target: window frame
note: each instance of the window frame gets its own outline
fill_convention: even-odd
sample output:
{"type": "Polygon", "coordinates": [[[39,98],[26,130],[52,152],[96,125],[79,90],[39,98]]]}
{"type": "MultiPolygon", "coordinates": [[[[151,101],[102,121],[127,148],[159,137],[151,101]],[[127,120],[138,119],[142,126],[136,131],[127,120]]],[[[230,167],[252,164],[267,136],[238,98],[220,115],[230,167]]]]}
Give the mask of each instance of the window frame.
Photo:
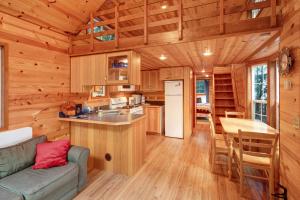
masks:
{"type": "Polygon", "coordinates": [[[264,62],[260,63],[257,63],[250,66],[251,68],[250,72],[251,82],[251,119],[255,120],[259,120],[254,118],[257,114],[255,112],[255,103],[257,103],[261,104],[260,107],[260,113],[257,115],[260,115],[260,121],[267,124],[269,123],[269,110],[268,112],[269,106],[269,67],[269,63],[268,62],[264,62]],[[259,67],[257,66],[266,66],[267,71],[267,75],[266,80],[263,80],[263,81],[261,84],[266,84],[267,92],[266,91],[267,96],[266,99],[263,99],[257,100],[253,98],[254,93],[254,89],[253,86],[258,83],[254,83],[253,80],[253,71],[255,67],[259,67]],[[262,110],[263,104],[265,104],[266,108],[266,113],[264,116],[262,110]],[[266,121],[265,122],[263,121],[262,120],[263,117],[266,117],[266,121]],[[264,82],[265,81],[265,83],[264,82]]]}
{"type": "Polygon", "coordinates": [[[1,59],[0,67],[1,69],[1,75],[0,73],[1,79],[1,103],[1,114],[0,112],[1,118],[0,117],[1,122],[0,127],[0,131],[7,130],[8,128],[8,65],[9,59],[8,61],[9,56],[8,55],[8,45],[9,44],[0,42],[0,47],[2,48],[1,59]]]}

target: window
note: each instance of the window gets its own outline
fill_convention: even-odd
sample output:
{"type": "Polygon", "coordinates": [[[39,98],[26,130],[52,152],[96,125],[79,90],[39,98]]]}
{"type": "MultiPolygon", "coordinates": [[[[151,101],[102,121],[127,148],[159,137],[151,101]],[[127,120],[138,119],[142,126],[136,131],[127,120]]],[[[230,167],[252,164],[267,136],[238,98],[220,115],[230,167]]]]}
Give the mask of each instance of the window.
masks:
{"type": "Polygon", "coordinates": [[[267,84],[268,80],[268,72],[267,65],[265,64],[260,64],[262,65],[257,65],[252,67],[252,118],[256,120],[263,121],[261,122],[267,123],[267,96],[268,90],[267,92],[268,86],[267,84]]]}
{"type": "MultiPolygon", "coordinates": [[[[108,35],[98,36],[95,38],[101,41],[109,41],[114,40],[115,36],[114,34],[110,34],[108,35]]],[[[95,26],[94,29],[94,33],[97,33],[102,32],[111,28],[107,27],[108,26],[95,26]]],[[[102,20],[94,19],[95,24],[96,23],[102,20]]],[[[88,30],[88,33],[92,32],[91,31],[90,27],[88,30]]],[[[87,23],[90,24],[90,23],[91,22],[87,23]]]]}
{"type": "MultiPolygon", "coordinates": [[[[250,10],[249,13],[249,18],[253,19],[254,18],[255,18],[260,14],[261,10],[262,9],[252,9],[254,10],[250,10]]],[[[253,3],[257,3],[262,2],[267,0],[252,0],[253,3]]]]}
{"type": "Polygon", "coordinates": [[[5,105],[6,101],[5,90],[6,79],[5,74],[6,70],[5,69],[6,63],[5,56],[4,58],[6,51],[6,47],[0,43],[0,80],[0,85],[1,83],[0,90],[1,94],[0,103],[0,129],[4,129],[7,128],[6,117],[7,109],[5,105]]]}
{"type": "Polygon", "coordinates": [[[205,92],[205,81],[203,80],[197,80],[196,87],[196,93],[199,94],[204,94],[205,92]]]}

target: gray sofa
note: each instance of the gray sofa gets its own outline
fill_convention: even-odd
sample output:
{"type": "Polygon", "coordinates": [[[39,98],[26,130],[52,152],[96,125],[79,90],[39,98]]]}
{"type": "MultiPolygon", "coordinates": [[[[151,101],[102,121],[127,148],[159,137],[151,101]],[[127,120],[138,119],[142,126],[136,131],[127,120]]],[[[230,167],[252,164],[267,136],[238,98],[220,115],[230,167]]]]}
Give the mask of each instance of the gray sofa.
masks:
{"type": "Polygon", "coordinates": [[[0,200],[68,200],[74,198],[78,192],[82,190],[85,187],[87,178],[87,162],[89,155],[89,149],[76,146],[71,147],[68,153],[68,165],[46,169],[33,170],[32,165],[34,164],[36,151],[36,144],[42,143],[47,140],[46,136],[40,136],[10,147],[0,149],[0,200]]]}

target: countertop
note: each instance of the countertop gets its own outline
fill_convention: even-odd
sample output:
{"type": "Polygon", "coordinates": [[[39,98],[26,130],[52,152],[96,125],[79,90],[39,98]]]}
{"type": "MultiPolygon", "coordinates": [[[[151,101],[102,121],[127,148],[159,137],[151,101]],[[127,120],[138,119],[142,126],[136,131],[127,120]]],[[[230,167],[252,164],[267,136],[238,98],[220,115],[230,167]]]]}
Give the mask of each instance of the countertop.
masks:
{"type": "Polygon", "coordinates": [[[143,105],[147,107],[151,107],[160,108],[165,106],[163,105],[158,105],[146,103],[146,104],[143,105]]]}
{"type": "Polygon", "coordinates": [[[123,125],[129,125],[139,120],[144,118],[146,116],[143,114],[108,114],[104,115],[101,117],[98,116],[98,114],[88,114],[86,118],[59,118],[60,121],[74,122],[83,123],[97,124],[104,125],[118,126],[123,125]]]}

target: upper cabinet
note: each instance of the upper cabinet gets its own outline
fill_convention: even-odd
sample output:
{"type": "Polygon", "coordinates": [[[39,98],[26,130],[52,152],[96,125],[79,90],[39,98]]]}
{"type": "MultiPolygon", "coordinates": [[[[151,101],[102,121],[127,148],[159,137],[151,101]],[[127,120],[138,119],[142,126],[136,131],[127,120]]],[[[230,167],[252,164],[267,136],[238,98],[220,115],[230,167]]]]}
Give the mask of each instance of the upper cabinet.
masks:
{"type": "Polygon", "coordinates": [[[141,63],[141,59],[139,54],[133,51],[125,51],[127,52],[122,52],[110,53],[106,55],[106,63],[107,61],[106,70],[106,84],[109,85],[122,85],[126,84],[135,85],[140,85],[140,77],[141,63]]]}
{"type": "Polygon", "coordinates": [[[147,92],[147,91],[151,92],[152,91],[163,91],[163,81],[160,80],[159,75],[159,70],[151,70],[149,71],[142,71],[141,74],[141,91],[147,92]]]}
{"type": "Polygon", "coordinates": [[[184,77],[183,67],[175,67],[171,68],[161,68],[160,71],[160,80],[176,80],[183,79],[184,77]]]}
{"type": "Polygon", "coordinates": [[[139,54],[133,51],[127,51],[125,52],[121,52],[105,54],[97,54],[85,56],[71,57],[71,92],[74,93],[88,92],[88,86],[99,85],[123,85],[127,84],[136,85],[140,85],[140,77],[141,59],[139,54]]]}

